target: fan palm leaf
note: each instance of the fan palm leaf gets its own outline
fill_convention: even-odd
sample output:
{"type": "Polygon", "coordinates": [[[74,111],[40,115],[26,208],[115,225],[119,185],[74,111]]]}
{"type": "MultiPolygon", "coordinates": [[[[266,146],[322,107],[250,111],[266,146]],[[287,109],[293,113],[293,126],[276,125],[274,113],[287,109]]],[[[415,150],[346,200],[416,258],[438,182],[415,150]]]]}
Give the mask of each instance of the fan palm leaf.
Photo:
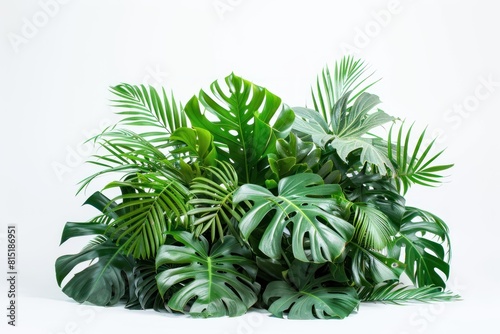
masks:
{"type": "Polygon", "coordinates": [[[425,138],[426,130],[422,131],[412,152],[410,150],[410,143],[413,124],[409,128],[405,135],[403,135],[404,123],[402,123],[398,131],[396,144],[392,143],[393,125],[389,132],[388,145],[387,149],[389,159],[395,162],[396,167],[394,173],[397,188],[404,194],[408,191],[412,184],[417,184],[425,186],[436,186],[440,184],[443,177],[440,173],[452,167],[454,164],[438,165],[432,163],[445,151],[442,150],[435,154],[430,154],[435,143],[435,139],[428,144],[424,149],[423,142],[425,138]]]}

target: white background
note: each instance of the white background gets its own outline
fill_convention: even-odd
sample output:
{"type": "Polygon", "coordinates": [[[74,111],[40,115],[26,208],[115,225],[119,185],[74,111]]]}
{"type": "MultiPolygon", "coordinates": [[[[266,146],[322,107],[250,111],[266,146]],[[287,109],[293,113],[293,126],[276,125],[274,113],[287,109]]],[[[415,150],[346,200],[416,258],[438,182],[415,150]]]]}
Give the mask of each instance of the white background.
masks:
{"type": "MultiPolygon", "coordinates": [[[[383,333],[467,333],[486,327],[499,327],[494,319],[498,310],[498,197],[498,135],[500,92],[499,6],[493,1],[372,0],[354,1],[224,0],[169,1],[95,0],[0,0],[0,177],[0,207],[1,211],[0,252],[6,253],[6,225],[18,225],[19,268],[18,333],[103,333],[110,330],[126,333],[148,330],[219,333],[258,333],[320,331],[339,331],[383,333]],[[414,187],[408,196],[408,204],[425,208],[441,216],[450,226],[453,245],[453,255],[450,288],[463,295],[464,301],[447,304],[405,306],[361,305],[359,312],[342,321],[284,321],[256,312],[237,319],[192,320],[182,316],[163,315],[150,311],[127,311],[121,307],[99,308],[78,305],[62,294],[54,279],[54,262],[57,256],[78,250],[78,242],[58,247],[61,231],[66,221],[86,220],[96,212],[82,206],[86,194],[75,197],[76,183],[95,169],[82,163],[90,154],[83,141],[116,118],[110,108],[108,86],[121,83],[162,85],[173,90],[180,100],[185,102],[201,88],[233,71],[279,95],[289,106],[302,105],[309,100],[309,88],[324,65],[332,65],[347,49],[367,61],[383,80],[371,91],[380,95],[385,112],[416,124],[421,129],[428,124],[429,133],[438,136],[438,147],[447,149],[441,161],[455,163],[446,184],[436,189],[414,187]]],[[[0,309],[5,310],[7,285],[1,278],[0,291],[0,309]]],[[[1,311],[1,328],[5,328],[6,318],[1,311]]],[[[99,188],[97,183],[86,195],[99,188]]]]}

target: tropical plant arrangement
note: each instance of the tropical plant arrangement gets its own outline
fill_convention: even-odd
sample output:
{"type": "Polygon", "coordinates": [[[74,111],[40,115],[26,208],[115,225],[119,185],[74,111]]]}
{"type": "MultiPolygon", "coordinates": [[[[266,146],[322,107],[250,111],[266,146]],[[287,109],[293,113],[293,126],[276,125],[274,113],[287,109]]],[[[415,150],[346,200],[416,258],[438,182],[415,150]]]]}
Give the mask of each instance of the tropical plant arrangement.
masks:
{"type": "Polygon", "coordinates": [[[459,297],[445,290],[451,253],[448,226],[434,214],[406,204],[404,196],[412,185],[434,186],[441,183],[444,171],[453,166],[435,164],[442,152],[431,153],[435,141],[425,144],[425,130],[414,137],[410,126],[378,109],[380,98],[366,91],[376,82],[363,61],[346,56],[330,71],[326,66],[312,89],[312,108],[290,108],[268,90],[233,74],[211,84],[209,92],[202,90],[182,107],[172,95],[151,87],[122,84],[111,88],[121,121],[93,139],[101,149],[90,162],[100,167],[99,171],[83,180],[78,192],[86,189],[95,178],[107,174],[117,178],[84,201],[101,212],[88,222],[68,222],[63,229],[61,244],[74,237],[93,236],[79,253],[59,257],[55,265],[57,281],[64,293],[78,302],[106,306],[123,302],[127,308],[186,313],[195,317],[240,316],[253,307],[266,309],[274,316],[292,319],[343,318],[357,310],[361,302],[403,303],[417,301],[449,301],[459,297]],[[387,139],[373,134],[377,129],[386,129],[387,139]]]}

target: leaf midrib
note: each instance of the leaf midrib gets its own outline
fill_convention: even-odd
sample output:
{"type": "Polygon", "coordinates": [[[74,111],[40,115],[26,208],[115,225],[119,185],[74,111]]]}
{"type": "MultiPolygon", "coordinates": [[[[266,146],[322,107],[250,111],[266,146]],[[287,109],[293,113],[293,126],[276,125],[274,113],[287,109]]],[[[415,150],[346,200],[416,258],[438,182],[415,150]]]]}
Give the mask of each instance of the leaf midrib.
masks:
{"type": "Polygon", "coordinates": [[[240,94],[236,91],[231,99],[234,99],[236,103],[237,108],[236,106],[235,114],[237,119],[238,135],[243,151],[244,168],[245,172],[245,181],[246,183],[250,183],[249,167],[247,153],[247,149],[245,140],[243,132],[242,125],[240,105],[240,99],[239,101],[240,94]]]}

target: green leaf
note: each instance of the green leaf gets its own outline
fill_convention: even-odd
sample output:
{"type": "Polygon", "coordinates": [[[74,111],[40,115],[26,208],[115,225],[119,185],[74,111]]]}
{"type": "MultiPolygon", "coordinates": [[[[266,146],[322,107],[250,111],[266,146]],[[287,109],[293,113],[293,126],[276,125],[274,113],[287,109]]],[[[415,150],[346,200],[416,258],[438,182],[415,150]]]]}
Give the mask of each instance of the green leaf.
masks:
{"type": "MultiPolygon", "coordinates": [[[[163,137],[173,132],[179,128],[188,126],[185,115],[182,111],[182,107],[176,103],[172,93],[170,100],[167,96],[164,88],[161,93],[151,86],[121,84],[110,88],[111,92],[118,98],[113,101],[113,107],[121,109],[118,114],[124,116],[120,123],[125,125],[154,127],[162,129],[163,137]]],[[[156,137],[160,134],[156,134],[156,137]]]]}
{"type": "Polygon", "coordinates": [[[64,227],[62,235],[60,244],[62,244],[71,238],[81,236],[95,235],[99,235],[104,234],[107,229],[106,225],[100,222],[67,222],[64,227]]]}
{"type": "Polygon", "coordinates": [[[210,88],[212,96],[201,90],[199,98],[194,97],[186,104],[185,111],[193,126],[207,129],[214,137],[214,141],[217,145],[219,158],[234,165],[242,183],[258,180],[261,176],[257,167],[257,163],[275,150],[276,139],[287,137],[294,119],[294,114],[292,110],[282,104],[280,98],[263,88],[232,74],[225,78],[226,87],[222,88],[218,81],[213,82],[210,88]],[[204,113],[200,109],[200,104],[205,109],[204,113]]]}
{"type": "Polygon", "coordinates": [[[60,287],[64,279],[77,265],[84,263],[88,261],[92,261],[92,263],[77,273],[67,282],[63,288],[64,293],[79,303],[88,302],[101,306],[109,306],[118,303],[126,294],[128,286],[132,283],[132,278],[133,260],[122,253],[121,248],[105,238],[105,242],[99,243],[86,248],[79,253],[71,255],[65,255],[58,258],[55,265],[57,282],[60,287]]]}
{"type": "Polygon", "coordinates": [[[381,211],[377,209],[374,205],[366,203],[353,203],[354,209],[353,225],[355,226],[354,238],[362,247],[370,249],[380,250],[384,249],[391,239],[397,232],[391,223],[390,218],[381,211]]]}
{"type": "Polygon", "coordinates": [[[315,110],[319,111],[325,121],[332,124],[332,119],[335,118],[334,111],[335,106],[339,100],[349,92],[354,92],[353,96],[345,102],[353,100],[381,79],[371,82],[367,81],[374,73],[365,74],[368,67],[362,60],[353,58],[355,57],[348,55],[342,58],[339,62],[336,62],[332,76],[328,67],[325,68],[317,79],[316,86],[312,90],[312,97],[315,110]]]}
{"type": "Polygon", "coordinates": [[[297,134],[302,140],[307,141],[311,140],[320,147],[324,147],[332,138],[331,132],[325,119],[322,118],[318,111],[306,108],[298,107],[294,107],[293,110],[296,116],[293,125],[293,132],[297,134]]]}
{"type": "Polygon", "coordinates": [[[213,135],[208,131],[201,128],[179,128],[174,131],[170,137],[170,141],[174,141],[171,146],[178,146],[178,142],[184,144],[171,151],[172,154],[177,154],[181,153],[189,156],[198,158],[202,162],[204,166],[215,166],[217,157],[217,153],[216,148],[213,142],[213,135]]]}
{"type": "Polygon", "coordinates": [[[282,318],[286,312],[288,319],[326,319],[337,318],[341,319],[346,317],[354,311],[359,305],[359,300],[354,289],[350,287],[326,287],[321,284],[329,279],[329,275],[321,277],[316,277],[315,273],[318,267],[317,265],[295,261],[288,273],[288,281],[274,281],[269,283],[263,295],[263,299],[266,304],[270,305],[268,310],[275,316],[282,318]]]}
{"type": "Polygon", "coordinates": [[[182,175],[174,166],[169,155],[164,150],[161,145],[157,146],[151,141],[131,131],[123,129],[113,129],[102,134],[96,137],[101,148],[105,153],[94,156],[90,163],[97,165],[102,169],[81,181],[78,193],[84,189],[95,179],[106,174],[123,174],[148,173],[152,171],[158,172],[179,179],[182,175]]]}
{"type": "Polygon", "coordinates": [[[356,202],[369,203],[385,214],[390,220],[392,225],[399,230],[402,218],[406,210],[404,197],[400,195],[396,188],[393,184],[391,179],[382,177],[376,174],[365,174],[360,172],[347,180],[344,184],[344,189],[348,198],[352,202],[356,202]]]}
{"type": "Polygon", "coordinates": [[[378,169],[378,173],[385,176],[387,173],[387,167],[392,170],[393,166],[387,156],[386,152],[373,144],[373,139],[367,138],[336,138],[330,143],[331,147],[335,149],[340,158],[347,163],[347,158],[350,153],[359,149],[361,151],[360,156],[360,161],[362,164],[369,163],[375,165],[378,169]]]}
{"type": "Polygon", "coordinates": [[[387,147],[389,159],[394,160],[396,167],[394,174],[398,190],[405,194],[413,183],[425,186],[438,186],[444,176],[439,173],[452,167],[454,164],[442,165],[435,165],[431,164],[445,151],[443,150],[433,155],[429,155],[435,143],[435,138],[422,152],[422,144],[425,138],[426,130],[421,133],[415,146],[412,153],[410,153],[409,143],[410,143],[413,124],[409,128],[405,136],[403,135],[404,123],[402,123],[399,129],[395,148],[392,142],[392,135],[393,127],[391,127],[388,140],[388,147],[387,147]]]}
{"type": "Polygon", "coordinates": [[[131,190],[114,198],[111,202],[118,202],[119,204],[111,209],[115,213],[120,211],[125,212],[111,222],[109,226],[114,230],[112,237],[116,237],[118,242],[123,239],[127,239],[124,243],[124,251],[128,254],[132,254],[134,258],[147,259],[155,256],[157,250],[165,241],[165,232],[179,223],[183,223],[181,217],[187,217],[187,209],[188,191],[179,180],[152,173],[138,174],[135,178],[124,181],[115,181],[107,185],[105,189],[116,188],[127,188],[131,190]]]}
{"type": "Polygon", "coordinates": [[[380,102],[379,98],[375,95],[363,93],[357,97],[352,106],[348,106],[350,92],[346,92],[333,106],[330,124],[326,124],[327,119],[321,119],[318,112],[303,108],[293,108],[296,114],[296,118],[293,127],[302,139],[311,139],[317,145],[324,148],[328,145],[335,149],[342,160],[346,162],[349,154],[358,150],[360,151],[360,159],[362,166],[366,163],[375,165],[381,175],[387,174],[387,167],[393,171],[393,165],[387,155],[385,147],[379,147],[376,143],[376,138],[370,137],[364,137],[373,129],[395,119],[379,109],[373,112],[370,111],[380,102]]]}
{"type": "Polygon", "coordinates": [[[209,167],[205,169],[206,175],[193,179],[189,189],[193,198],[189,200],[189,205],[193,207],[187,214],[194,217],[193,226],[197,236],[204,233],[209,230],[213,241],[217,232],[221,240],[229,227],[231,234],[237,237],[239,233],[234,226],[236,222],[240,221],[245,212],[242,207],[233,203],[233,193],[238,189],[238,176],[232,166],[226,162],[219,162],[219,167],[209,167]]]}
{"type": "Polygon", "coordinates": [[[269,170],[266,174],[266,179],[268,180],[272,179],[277,182],[284,177],[293,175],[299,173],[308,173],[313,171],[320,161],[321,155],[321,149],[317,147],[311,142],[304,142],[294,134],[290,133],[288,140],[280,139],[276,142],[277,154],[268,154],[269,170]]]}
{"type": "Polygon", "coordinates": [[[379,283],[388,281],[390,282],[397,281],[404,270],[405,266],[402,262],[385,256],[373,250],[362,247],[352,242],[351,244],[353,248],[352,259],[352,274],[355,284],[360,287],[368,287],[373,286],[379,283]]]}
{"type": "Polygon", "coordinates": [[[394,258],[399,258],[401,253],[401,248],[404,247],[404,261],[406,265],[405,271],[414,284],[420,287],[432,285],[444,288],[446,285],[443,277],[448,278],[449,274],[449,263],[450,254],[445,252],[445,247],[451,250],[449,240],[448,229],[445,223],[438,217],[426,211],[411,207],[406,207],[406,212],[403,218],[399,235],[395,239],[388,247],[390,256],[394,258]]]}
{"type": "Polygon", "coordinates": [[[257,270],[254,262],[249,259],[251,253],[246,249],[240,246],[234,237],[228,236],[214,244],[210,249],[207,241],[202,235],[198,240],[189,232],[169,232],[183,246],[169,245],[162,246],[157,256],[156,261],[157,268],[165,264],[177,265],[177,267],[158,272],[157,279],[159,291],[163,295],[172,289],[179,288],[172,295],[168,302],[168,306],[172,309],[181,312],[188,312],[193,316],[209,317],[236,316],[244,314],[257,300],[257,295],[260,288],[258,284],[254,282],[257,270]]]}
{"type": "Polygon", "coordinates": [[[242,234],[246,240],[259,224],[266,224],[267,227],[261,240],[259,247],[262,252],[271,258],[277,259],[281,257],[282,250],[281,245],[283,236],[291,232],[293,254],[295,258],[305,262],[309,261],[320,262],[332,261],[340,255],[344,249],[346,244],[352,237],[354,230],[353,226],[339,217],[341,210],[333,196],[341,193],[340,185],[324,184],[322,178],[316,174],[303,173],[284,178],[278,184],[278,196],[273,195],[270,191],[257,185],[247,184],[240,187],[233,196],[233,202],[251,201],[254,203],[252,207],[243,217],[239,225],[242,234]]]}
{"type": "MultiPolygon", "coordinates": [[[[168,311],[169,309],[164,300],[159,292],[156,280],[157,272],[155,262],[150,260],[144,261],[141,260],[136,263],[133,270],[134,286],[134,293],[137,298],[133,301],[127,303],[126,307],[130,309],[153,309],[157,311],[168,311]]],[[[161,266],[159,270],[164,270],[168,268],[168,266],[161,266]]]]}
{"type": "Polygon", "coordinates": [[[363,302],[378,302],[401,305],[413,302],[441,302],[459,300],[460,296],[456,295],[449,291],[443,291],[442,287],[431,286],[413,287],[405,286],[400,283],[384,283],[372,288],[368,287],[364,287],[359,290],[358,293],[363,302]]]}

